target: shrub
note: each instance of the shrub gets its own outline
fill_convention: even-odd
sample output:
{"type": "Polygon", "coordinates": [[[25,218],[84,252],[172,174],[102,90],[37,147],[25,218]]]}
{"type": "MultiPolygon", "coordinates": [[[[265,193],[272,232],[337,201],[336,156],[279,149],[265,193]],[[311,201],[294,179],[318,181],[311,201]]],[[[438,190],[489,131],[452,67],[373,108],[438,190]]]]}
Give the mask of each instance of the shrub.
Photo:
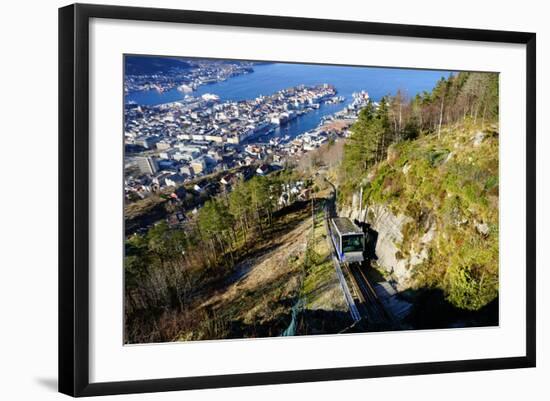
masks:
{"type": "Polygon", "coordinates": [[[496,278],[488,276],[485,272],[483,266],[472,265],[465,262],[451,265],[447,271],[446,278],[448,288],[447,291],[447,298],[451,303],[460,308],[470,310],[478,310],[487,304],[498,296],[498,284],[495,283],[496,278]]]}

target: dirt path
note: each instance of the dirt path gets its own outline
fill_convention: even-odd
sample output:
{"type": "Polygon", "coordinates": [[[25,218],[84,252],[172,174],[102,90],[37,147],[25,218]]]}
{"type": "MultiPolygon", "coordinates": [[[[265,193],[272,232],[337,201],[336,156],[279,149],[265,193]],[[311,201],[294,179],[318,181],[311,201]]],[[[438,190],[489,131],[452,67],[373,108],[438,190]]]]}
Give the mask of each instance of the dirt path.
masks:
{"type": "MultiPolygon", "coordinates": [[[[246,259],[236,266],[234,275],[229,280],[232,284],[202,305],[204,306],[223,305],[237,300],[249,292],[256,292],[262,288],[270,287],[284,278],[288,279],[278,291],[283,295],[290,295],[299,290],[299,277],[301,273],[299,265],[291,261],[300,259],[306,248],[307,236],[311,229],[311,219],[305,219],[289,232],[271,239],[265,247],[267,251],[246,259]]],[[[270,295],[266,294],[264,298],[270,295]]]]}

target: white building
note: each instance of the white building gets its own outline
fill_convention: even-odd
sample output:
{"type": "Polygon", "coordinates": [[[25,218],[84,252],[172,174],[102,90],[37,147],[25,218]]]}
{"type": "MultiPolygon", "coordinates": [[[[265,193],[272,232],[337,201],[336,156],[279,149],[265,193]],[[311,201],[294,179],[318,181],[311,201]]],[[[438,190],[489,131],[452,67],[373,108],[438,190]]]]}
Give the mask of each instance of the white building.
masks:
{"type": "Polygon", "coordinates": [[[146,157],[140,156],[135,158],[137,159],[136,160],[138,168],[141,174],[146,174],[151,175],[155,174],[158,170],[158,165],[154,159],[150,157],[146,157]]]}
{"type": "Polygon", "coordinates": [[[204,157],[200,157],[195,159],[194,159],[190,162],[190,166],[196,174],[199,174],[205,171],[207,166],[204,157]]]}

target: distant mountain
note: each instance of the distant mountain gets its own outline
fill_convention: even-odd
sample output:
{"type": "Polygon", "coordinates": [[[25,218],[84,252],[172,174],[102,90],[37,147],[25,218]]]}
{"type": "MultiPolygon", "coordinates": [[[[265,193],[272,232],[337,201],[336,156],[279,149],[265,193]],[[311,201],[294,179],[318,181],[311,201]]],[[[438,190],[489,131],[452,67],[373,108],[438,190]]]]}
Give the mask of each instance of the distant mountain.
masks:
{"type": "Polygon", "coordinates": [[[175,58],[163,57],[139,56],[125,56],[125,71],[127,75],[147,75],[159,73],[175,70],[180,70],[192,68],[191,64],[183,60],[175,58]]]}

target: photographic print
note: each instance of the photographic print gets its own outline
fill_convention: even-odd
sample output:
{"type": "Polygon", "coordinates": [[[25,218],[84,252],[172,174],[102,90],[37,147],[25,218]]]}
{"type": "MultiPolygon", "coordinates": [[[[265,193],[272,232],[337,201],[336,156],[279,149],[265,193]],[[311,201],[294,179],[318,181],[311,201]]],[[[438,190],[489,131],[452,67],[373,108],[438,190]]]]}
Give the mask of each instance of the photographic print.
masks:
{"type": "Polygon", "coordinates": [[[499,326],[499,73],[291,63],[124,54],[124,344],[379,332],[499,326]]]}

